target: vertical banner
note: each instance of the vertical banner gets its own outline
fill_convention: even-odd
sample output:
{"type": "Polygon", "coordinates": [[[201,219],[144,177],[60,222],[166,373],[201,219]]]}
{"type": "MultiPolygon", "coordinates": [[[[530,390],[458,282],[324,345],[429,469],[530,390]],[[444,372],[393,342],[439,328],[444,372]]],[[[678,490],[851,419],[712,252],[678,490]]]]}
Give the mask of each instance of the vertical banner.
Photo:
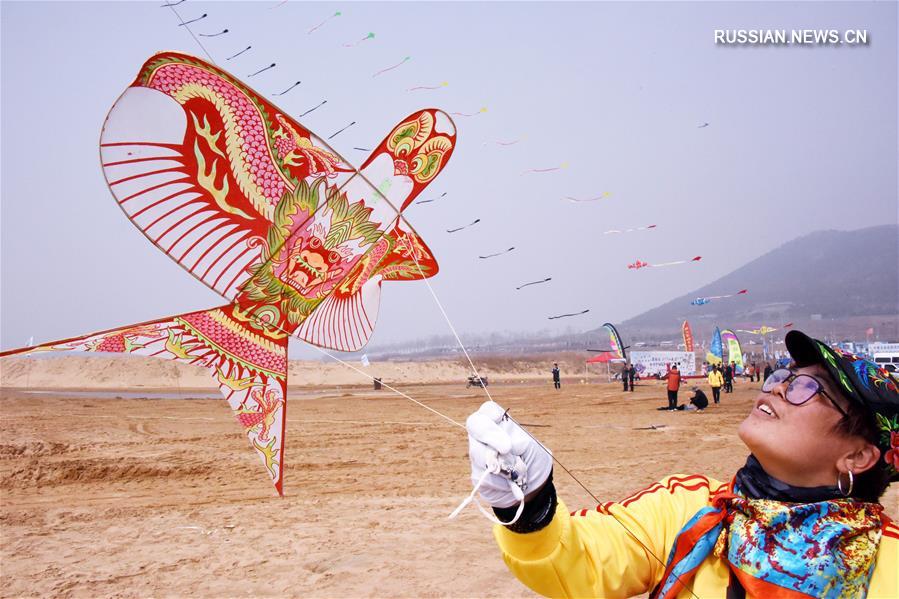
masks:
{"type": "Polygon", "coordinates": [[[682,329],[684,345],[685,352],[693,352],[694,348],[693,335],[689,323],[685,320],[682,325],[682,329]]]}
{"type": "Polygon", "coordinates": [[[741,347],[737,337],[733,331],[726,329],[720,333],[722,341],[726,344],[728,352],[728,362],[735,362],[737,373],[742,373],[744,365],[743,360],[741,347]]]}

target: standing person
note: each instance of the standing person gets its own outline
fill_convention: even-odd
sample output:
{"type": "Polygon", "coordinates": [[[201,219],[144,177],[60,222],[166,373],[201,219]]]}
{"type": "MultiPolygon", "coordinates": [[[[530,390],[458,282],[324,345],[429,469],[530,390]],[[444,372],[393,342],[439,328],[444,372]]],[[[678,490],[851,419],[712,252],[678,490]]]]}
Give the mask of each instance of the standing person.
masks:
{"type": "Polygon", "coordinates": [[[771,375],[773,371],[771,367],[770,363],[766,362],[765,365],[763,376],[764,381],[767,381],[768,379],[771,375]]]}
{"type": "Polygon", "coordinates": [[[724,369],[724,375],[723,373],[724,381],[724,389],[725,393],[730,393],[733,389],[732,385],[733,377],[733,371],[729,363],[724,369]]]}
{"type": "Polygon", "coordinates": [[[721,388],[724,383],[722,375],[717,366],[713,365],[711,371],[708,376],[708,382],[712,390],[713,400],[714,404],[719,404],[720,400],[720,394],[721,388]]]}
{"type": "Polygon", "coordinates": [[[671,367],[671,368],[665,377],[667,380],[668,410],[675,410],[677,406],[677,397],[680,384],[680,374],[676,364],[671,367]]]}
{"type": "Polygon", "coordinates": [[[627,371],[627,375],[629,382],[630,387],[630,391],[633,392],[634,390],[634,383],[636,376],[636,371],[635,367],[632,363],[627,371]]]}
{"type": "Polygon", "coordinates": [[[886,516],[879,500],[891,482],[899,482],[899,388],[878,365],[830,348],[798,331],[790,331],[784,340],[794,362],[766,379],[738,433],[751,454],[731,480],[722,482],[700,475],[667,477],[619,503],[611,502],[572,512],[555,490],[551,454],[490,401],[468,418],[471,479],[484,481],[479,491],[501,521],[510,522],[519,508],[510,478],[487,473],[485,464],[503,450],[505,462],[522,462],[516,469],[517,480],[527,480],[526,499],[516,523],[493,527],[494,538],[511,573],[535,592],[552,597],[627,597],[650,593],[653,599],[800,597],[899,597],[899,527],[886,516]]]}
{"type": "Polygon", "coordinates": [[[552,371],[552,377],[555,389],[558,390],[561,388],[560,375],[560,371],[556,362],[554,365],[552,371]]]}
{"type": "Polygon", "coordinates": [[[629,364],[625,363],[622,368],[621,373],[621,379],[623,383],[623,391],[628,392],[629,368],[629,364]]]}

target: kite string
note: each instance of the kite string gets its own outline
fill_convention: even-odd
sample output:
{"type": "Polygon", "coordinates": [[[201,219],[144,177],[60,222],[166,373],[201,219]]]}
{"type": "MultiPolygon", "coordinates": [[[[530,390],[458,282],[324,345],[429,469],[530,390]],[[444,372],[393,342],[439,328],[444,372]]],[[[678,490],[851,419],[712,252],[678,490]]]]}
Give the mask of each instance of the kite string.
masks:
{"type": "MultiPolygon", "coordinates": [[[[446,420],[452,424],[461,428],[466,429],[465,425],[462,424],[420,401],[413,398],[407,394],[385,383],[379,381],[381,385],[414,403],[428,410],[446,420]]],[[[374,382],[376,379],[371,375],[334,355],[322,348],[316,345],[310,343],[311,346],[324,355],[368,378],[374,382]]]]}

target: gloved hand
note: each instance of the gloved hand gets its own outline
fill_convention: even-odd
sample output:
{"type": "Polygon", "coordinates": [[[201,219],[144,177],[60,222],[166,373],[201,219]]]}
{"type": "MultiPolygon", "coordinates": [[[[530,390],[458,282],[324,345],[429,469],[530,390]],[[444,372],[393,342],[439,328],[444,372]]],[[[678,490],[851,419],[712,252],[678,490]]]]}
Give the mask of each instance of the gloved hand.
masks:
{"type": "Polygon", "coordinates": [[[469,450],[472,483],[477,486],[480,481],[479,493],[492,507],[507,508],[520,504],[525,495],[540,488],[550,476],[552,469],[551,453],[508,417],[504,417],[505,411],[496,402],[488,401],[467,418],[466,425],[469,435],[469,450]]]}

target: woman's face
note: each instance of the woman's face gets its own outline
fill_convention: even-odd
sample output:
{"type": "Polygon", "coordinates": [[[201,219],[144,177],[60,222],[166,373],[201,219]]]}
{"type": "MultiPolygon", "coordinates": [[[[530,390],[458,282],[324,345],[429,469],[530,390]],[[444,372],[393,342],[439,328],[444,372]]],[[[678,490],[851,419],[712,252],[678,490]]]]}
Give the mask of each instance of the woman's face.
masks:
{"type": "MultiPolygon", "coordinates": [[[[834,429],[843,416],[830,399],[819,393],[802,405],[793,405],[784,398],[790,381],[777,385],[770,393],[760,392],[750,413],[738,429],[739,436],[759,461],[768,474],[792,485],[808,487],[836,484],[838,472],[837,461],[858,445],[858,439],[846,436],[834,429]]],[[[795,374],[804,374],[814,377],[823,388],[825,393],[845,410],[848,402],[836,389],[825,369],[820,364],[791,370],[795,374]]]]}

